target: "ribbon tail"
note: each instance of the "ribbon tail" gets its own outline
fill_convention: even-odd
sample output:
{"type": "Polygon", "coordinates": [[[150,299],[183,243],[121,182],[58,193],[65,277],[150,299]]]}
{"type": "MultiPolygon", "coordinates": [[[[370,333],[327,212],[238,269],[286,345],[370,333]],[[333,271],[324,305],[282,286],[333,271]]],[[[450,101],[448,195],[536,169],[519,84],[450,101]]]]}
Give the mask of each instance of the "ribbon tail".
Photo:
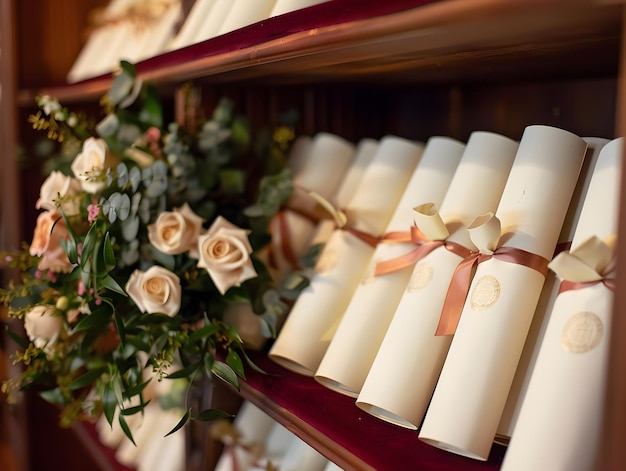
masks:
{"type": "Polygon", "coordinates": [[[295,269],[300,269],[301,267],[292,245],[291,242],[288,225],[284,211],[281,211],[276,214],[279,229],[280,237],[280,247],[283,254],[285,258],[291,265],[295,269]]]}
{"type": "Polygon", "coordinates": [[[451,280],[442,309],[440,319],[434,336],[445,336],[454,334],[461,316],[464,305],[469,289],[471,281],[471,273],[474,266],[478,263],[479,255],[477,254],[464,259],[456,268],[451,280]]]}
{"type": "Polygon", "coordinates": [[[377,276],[400,270],[414,264],[433,250],[438,247],[443,245],[443,241],[434,241],[420,246],[405,254],[385,261],[377,262],[374,273],[377,276]]]}

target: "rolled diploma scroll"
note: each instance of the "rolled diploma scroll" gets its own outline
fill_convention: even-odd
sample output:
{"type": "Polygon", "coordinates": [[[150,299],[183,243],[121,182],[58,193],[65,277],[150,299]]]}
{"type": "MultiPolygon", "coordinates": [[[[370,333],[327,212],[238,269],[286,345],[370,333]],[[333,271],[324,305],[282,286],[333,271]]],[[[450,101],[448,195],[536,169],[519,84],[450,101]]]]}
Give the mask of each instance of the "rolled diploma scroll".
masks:
{"type": "Polygon", "coordinates": [[[328,460],[314,448],[309,445],[297,436],[293,435],[284,457],[280,466],[280,471],[324,471],[327,464],[328,460]]]}
{"type": "MultiPolygon", "coordinates": [[[[297,190],[282,213],[284,227],[281,231],[279,218],[275,217],[271,222],[273,254],[276,267],[275,279],[280,282],[286,274],[295,268],[284,252],[282,239],[285,234],[289,238],[288,243],[295,257],[304,255],[317,231],[320,223],[299,213],[311,214],[315,212],[316,201],[304,192],[313,191],[341,208],[346,206],[358,187],[364,170],[372,159],[378,146],[376,141],[369,139],[362,140],[357,147],[340,137],[326,133],[317,134],[298,173],[294,173],[293,183],[297,190]]],[[[317,242],[325,242],[319,238],[317,242]]]]}
{"type": "Polygon", "coordinates": [[[270,17],[276,16],[293,11],[305,8],[310,6],[329,1],[330,0],[277,0],[271,12],[270,17]]]}
{"type": "MultiPolygon", "coordinates": [[[[339,229],[332,233],[322,252],[309,286],[301,292],[269,354],[270,358],[291,371],[310,376],[315,373],[342,316],[373,255],[374,248],[347,230],[339,229]]],[[[382,235],[417,163],[422,153],[423,145],[393,136],[386,136],[381,140],[376,154],[363,175],[361,185],[347,207],[351,228],[378,237],[382,235]]]]}
{"type": "MultiPolygon", "coordinates": [[[[110,24],[98,27],[90,34],[88,39],[68,73],[67,82],[72,83],[112,71],[117,64],[126,36],[126,24],[110,24]]],[[[120,15],[133,4],[133,0],[112,0],[107,6],[104,14],[105,18],[112,18],[120,15]]]]}
{"type": "MultiPolygon", "coordinates": [[[[552,270],[547,274],[544,284],[524,347],[498,428],[496,440],[507,444],[514,427],[539,349],[540,343],[546,329],[548,318],[557,295],[559,284],[552,270]]],[[[608,143],[609,139],[591,137],[584,138],[588,146],[582,169],[559,238],[559,243],[571,243],[579,218],[595,165],[601,150],[608,143]]]]}
{"type": "MultiPolygon", "coordinates": [[[[437,447],[475,459],[487,460],[544,281],[544,274],[526,266],[491,258],[477,267],[458,325],[419,435],[420,439],[437,447]]],[[[496,214],[501,223],[502,231],[498,246],[520,249],[548,260],[552,257],[579,174],[587,146],[585,141],[571,133],[557,128],[536,125],[525,128],[517,155],[496,214]]]]}
{"type": "MultiPolygon", "coordinates": [[[[613,294],[602,282],[588,287],[564,292],[558,295],[550,314],[546,330],[503,464],[503,470],[551,469],[572,471],[593,469],[600,437],[609,345],[613,294]]],[[[617,232],[623,137],[612,141],[603,148],[595,168],[572,243],[572,250],[574,254],[594,236],[601,240],[607,240],[617,232]]],[[[611,254],[609,250],[609,256],[593,270],[602,273],[611,254]]],[[[595,256],[601,252],[601,247],[593,250],[595,256]]]]}
{"type": "MultiPolygon", "coordinates": [[[[233,422],[233,426],[237,432],[241,435],[239,440],[242,445],[261,445],[265,448],[266,441],[276,423],[272,418],[249,401],[244,401],[241,406],[233,422]]],[[[254,457],[242,446],[237,446],[227,451],[223,451],[215,467],[215,471],[231,471],[233,468],[233,460],[236,460],[238,469],[243,470],[250,469],[253,465],[254,457]]]]}
{"type": "Polygon", "coordinates": [[[260,21],[269,18],[271,12],[277,0],[231,0],[234,4],[226,17],[219,30],[218,35],[224,34],[260,21]]]}
{"type": "MultiPolygon", "coordinates": [[[[381,243],[376,247],[369,269],[356,290],[322,361],[315,375],[315,379],[322,384],[339,392],[355,397],[360,390],[411,274],[412,266],[382,276],[374,277],[373,272],[376,261],[392,259],[407,253],[416,247],[409,242],[405,243],[381,243]]],[[[413,222],[413,209],[419,202],[429,202],[440,207],[465,147],[461,142],[445,137],[433,137],[427,142],[424,152],[385,231],[387,233],[398,231],[408,232],[413,222]]]]}
{"type": "MultiPolygon", "coordinates": [[[[407,428],[416,429],[422,420],[450,342],[450,338],[434,336],[441,310],[454,271],[462,258],[440,246],[424,257],[413,269],[408,283],[404,284],[404,292],[356,402],[357,406],[375,416],[387,421],[407,428]]],[[[517,150],[517,143],[507,137],[485,132],[476,132],[471,135],[458,167],[441,206],[440,214],[450,233],[446,240],[461,244],[469,249],[477,250],[470,240],[465,227],[476,215],[497,207],[517,150]]]]}
{"type": "Polygon", "coordinates": [[[195,37],[192,43],[198,43],[212,38],[217,36],[221,27],[230,11],[233,7],[235,3],[235,0],[214,0],[209,11],[202,24],[199,28],[195,37]]]}
{"type": "Polygon", "coordinates": [[[187,46],[193,44],[200,28],[205,19],[209,14],[215,0],[195,0],[180,30],[176,36],[171,42],[168,47],[171,50],[179,49],[187,46]]]}

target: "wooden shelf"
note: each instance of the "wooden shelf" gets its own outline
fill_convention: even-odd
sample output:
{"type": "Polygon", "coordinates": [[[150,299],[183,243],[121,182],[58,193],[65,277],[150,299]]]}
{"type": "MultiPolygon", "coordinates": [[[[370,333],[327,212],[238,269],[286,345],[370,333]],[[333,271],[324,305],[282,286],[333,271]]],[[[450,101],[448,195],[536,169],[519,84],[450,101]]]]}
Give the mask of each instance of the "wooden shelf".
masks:
{"type": "MultiPolygon", "coordinates": [[[[406,9],[406,1],[398,2],[404,10],[379,16],[316,27],[321,19],[304,15],[299,11],[264,21],[210,40],[152,58],[137,64],[141,77],[162,86],[172,86],[191,80],[213,83],[263,81],[279,82],[371,81],[425,83],[475,80],[557,75],[594,76],[616,73],[621,23],[621,5],[590,0],[537,0],[519,1],[497,0],[456,0],[438,1],[426,0],[422,6],[406,9]],[[299,27],[284,29],[290,19],[299,27]]],[[[107,75],[75,84],[20,92],[18,100],[21,105],[31,104],[35,94],[51,94],[64,102],[88,100],[105,93],[111,78],[107,75]]]]}
{"type": "Polygon", "coordinates": [[[268,375],[259,374],[249,369],[247,381],[242,383],[240,395],[254,404],[343,469],[383,471],[401,469],[436,469],[442,471],[482,471],[499,469],[504,456],[505,447],[494,444],[489,460],[485,462],[477,461],[449,453],[425,444],[418,439],[416,431],[402,428],[385,422],[362,411],[354,403],[354,399],[325,388],[312,378],[293,373],[272,362],[263,354],[256,354],[251,357],[268,375]]]}

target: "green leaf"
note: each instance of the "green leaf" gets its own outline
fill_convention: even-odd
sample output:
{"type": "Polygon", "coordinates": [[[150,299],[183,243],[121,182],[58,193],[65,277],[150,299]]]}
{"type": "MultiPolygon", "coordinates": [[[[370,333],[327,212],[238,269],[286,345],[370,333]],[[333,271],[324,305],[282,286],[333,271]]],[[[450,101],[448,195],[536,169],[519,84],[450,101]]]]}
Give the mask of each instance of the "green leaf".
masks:
{"type": "Polygon", "coordinates": [[[217,376],[229,384],[230,384],[238,390],[239,390],[239,383],[238,378],[236,374],[230,366],[223,362],[216,360],[213,365],[212,372],[217,376]]]}
{"type": "Polygon", "coordinates": [[[253,362],[252,360],[243,349],[241,351],[245,359],[247,364],[254,370],[260,373],[265,375],[269,374],[253,362]]]}
{"type": "Polygon", "coordinates": [[[118,404],[111,383],[107,383],[104,388],[104,391],[102,397],[103,408],[103,412],[110,426],[112,426],[116,408],[118,404]]]}
{"type": "Polygon", "coordinates": [[[118,419],[119,419],[119,423],[124,433],[131,442],[136,446],[136,444],[133,438],[132,434],[124,417],[121,413],[118,419]]]}
{"type": "Polygon", "coordinates": [[[217,332],[218,328],[215,324],[209,324],[193,332],[189,337],[188,344],[192,345],[198,342],[199,340],[207,338],[214,335],[217,332]]]}
{"type": "Polygon", "coordinates": [[[219,419],[230,418],[234,417],[234,416],[223,411],[215,409],[207,409],[199,413],[194,419],[195,420],[206,422],[215,420],[219,419]]]}
{"type": "Polygon", "coordinates": [[[245,379],[245,373],[243,363],[240,356],[234,350],[230,350],[227,355],[226,362],[235,373],[242,378],[245,379]]]}
{"type": "Polygon", "coordinates": [[[111,241],[109,231],[105,235],[103,244],[102,245],[102,250],[104,262],[107,272],[110,272],[116,265],[116,260],[115,255],[111,241]]]}
{"type": "Polygon", "coordinates": [[[72,330],[72,333],[76,333],[95,328],[100,328],[105,326],[111,322],[111,312],[108,307],[100,306],[94,310],[91,314],[84,316],[76,325],[72,330]]]}
{"type": "Polygon", "coordinates": [[[40,397],[41,397],[48,402],[54,404],[67,404],[69,401],[63,394],[59,387],[46,391],[39,392],[40,397]]]}
{"type": "Polygon", "coordinates": [[[152,378],[150,378],[150,379],[124,391],[124,397],[128,399],[141,393],[152,380],[152,378]]]}
{"type": "Polygon", "coordinates": [[[150,402],[150,400],[147,401],[137,406],[127,408],[123,409],[120,410],[120,414],[127,416],[133,415],[137,413],[142,412],[145,408],[150,402]]]}
{"type": "Polygon", "coordinates": [[[202,365],[200,363],[196,362],[183,369],[177,371],[169,374],[165,377],[168,379],[186,378],[190,377],[201,368],[202,365]]]}
{"type": "Polygon", "coordinates": [[[185,413],[181,419],[172,430],[171,430],[164,436],[166,437],[174,433],[180,429],[186,424],[189,419],[191,415],[191,408],[189,408],[185,413]]]}
{"type": "Polygon", "coordinates": [[[107,94],[108,100],[111,105],[115,106],[118,104],[128,96],[133,88],[135,82],[136,72],[133,65],[126,61],[120,61],[120,73],[114,76],[110,89],[107,94]]]}
{"type": "Polygon", "coordinates": [[[127,296],[127,294],[123,288],[109,275],[107,275],[99,283],[101,288],[105,288],[111,291],[115,292],[124,296],[127,296]]]}
{"type": "Polygon", "coordinates": [[[114,313],[114,321],[118,335],[120,339],[121,346],[125,346],[126,338],[126,332],[124,324],[120,314],[117,310],[114,313]]]}
{"type": "Polygon", "coordinates": [[[220,171],[219,176],[220,176],[221,186],[227,194],[243,194],[245,187],[245,173],[239,170],[233,169],[225,169],[220,171]]]}
{"type": "Polygon", "coordinates": [[[99,368],[97,369],[88,371],[84,374],[75,379],[70,383],[69,388],[71,390],[75,390],[83,388],[90,385],[100,377],[106,370],[105,368],[99,368]]]}

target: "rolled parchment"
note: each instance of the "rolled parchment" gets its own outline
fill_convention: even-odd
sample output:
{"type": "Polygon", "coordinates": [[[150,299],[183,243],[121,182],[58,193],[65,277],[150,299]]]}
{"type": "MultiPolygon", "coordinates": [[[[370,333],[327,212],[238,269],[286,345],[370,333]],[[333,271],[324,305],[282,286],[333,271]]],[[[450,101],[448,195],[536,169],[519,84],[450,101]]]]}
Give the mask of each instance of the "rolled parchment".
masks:
{"type": "Polygon", "coordinates": [[[558,255],[550,264],[562,281],[560,294],[556,298],[511,439],[502,468],[509,471],[535,469],[565,470],[570,471],[593,469],[598,450],[602,423],[612,310],[613,292],[609,285],[613,279],[614,243],[617,230],[623,138],[612,141],[603,148],[596,164],[576,229],[570,252],[558,255]]]}
{"type": "MultiPolygon", "coordinates": [[[[126,39],[125,32],[126,24],[105,24],[94,30],[90,35],[68,73],[67,79],[68,83],[73,83],[112,71],[118,64],[119,54],[126,39]]],[[[118,17],[132,5],[133,0],[112,0],[105,9],[103,15],[106,19],[118,17]]]]}
{"type": "Polygon", "coordinates": [[[216,0],[195,0],[180,30],[176,36],[167,47],[171,50],[174,50],[182,48],[192,44],[197,40],[197,36],[202,24],[210,13],[212,7],[216,0]]]}
{"type": "MultiPolygon", "coordinates": [[[[541,340],[545,332],[547,321],[558,292],[559,284],[553,272],[551,270],[547,275],[524,346],[524,347],[497,431],[496,442],[506,444],[512,433],[521,405],[537,356],[541,340]]],[[[584,138],[588,146],[582,169],[558,241],[559,246],[567,247],[567,244],[571,244],[583,205],[584,199],[600,152],[610,139],[592,137],[584,138]]]]}
{"type": "Polygon", "coordinates": [[[382,235],[422,153],[423,145],[393,136],[386,136],[381,140],[376,154],[363,175],[361,185],[346,209],[350,221],[347,227],[335,230],[324,247],[309,286],[302,291],[294,305],[280,333],[269,354],[270,359],[295,372],[311,376],[315,373],[342,316],[373,255],[375,245],[366,236],[376,239],[382,235]]]}
{"type": "MultiPolygon", "coordinates": [[[[375,416],[387,421],[407,428],[416,429],[421,422],[441,368],[450,342],[449,337],[434,335],[448,288],[455,269],[462,259],[458,254],[441,245],[424,256],[413,268],[395,313],[356,402],[357,406],[375,416]]],[[[445,241],[462,246],[469,250],[476,250],[468,236],[466,227],[476,215],[497,208],[498,204],[518,147],[517,142],[497,134],[485,132],[476,132],[471,135],[439,212],[443,226],[440,234],[429,226],[429,218],[416,213],[416,224],[433,240],[445,241]]]]}
{"type": "Polygon", "coordinates": [[[475,459],[487,460],[545,278],[547,263],[552,257],[579,174],[587,146],[586,141],[571,133],[557,128],[536,125],[525,128],[516,158],[496,213],[496,218],[480,217],[469,227],[477,232],[499,220],[501,229],[499,238],[474,241],[487,260],[479,264],[470,286],[452,342],[419,435],[420,439],[434,446],[475,459]]]}
{"type": "Polygon", "coordinates": [[[269,18],[271,12],[277,0],[231,0],[233,5],[221,26],[217,35],[221,35],[269,18]]]}
{"type": "Polygon", "coordinates": [[[295,191],[285,209],[272,219],[270,226],[272,237],[273,277],[279,282],[293,269],[298,257],[304,254],[317,225],[316,218],[311,216],[315,213],[316,201],[307,194],[312,191],[330,200],[337,190],[354,160],[355,146],[339,136],[328,133],[320,133],[315,136],[306,150],[294,161],[292,175],[295,191]]]}
{"type": "MultiPolygon", "coordinates": [[[[315,375],[315,379],[322,384],[339,392],[356,397],[360,390],[411,274],[412,265],[377,278],[373,274],[374,266],[377,261],[391,259],[412,251],[415,247],[410,241],[394,243],[381,243],[377,246],[368,270],[355,291],[341,322],[315,375]]],[[[418,203],[429,202],[440,207],[465,147],[461,142],[445,137],[433,137],[427,142],[424,152],[385,231],[387,233],[404,232],[408,234],[413,223],[413,209],[418,203]]]]}
{"type": "Polygon", "coordinates": [[[231,10],[235,4],[235,0],[214,0],[209,11],[201,25],[198,29],[195,38],[193,39],[193,43],[198,43],[212,38],[218,36],[223,23],[231,10]]]}
{"type": "Polygon", "coordinates": [[[330,0],[277,0],[271,12],[270,17],[276,16],[304,8],[321,3],[323,3],[330,0]]]}

